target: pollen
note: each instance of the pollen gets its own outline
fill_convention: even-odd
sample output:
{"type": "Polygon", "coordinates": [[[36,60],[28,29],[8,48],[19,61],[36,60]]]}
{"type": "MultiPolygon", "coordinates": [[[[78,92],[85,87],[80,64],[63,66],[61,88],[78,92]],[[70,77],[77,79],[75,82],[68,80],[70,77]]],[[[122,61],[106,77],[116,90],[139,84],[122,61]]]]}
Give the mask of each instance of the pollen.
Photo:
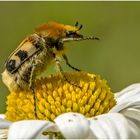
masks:
{"type": "Polygon", "coordinates": [[[53,121],[57,116],[66,112],[77,112],[82,114],[86,116],[87,117],[91,117],[99,115],[105,113],[107,113],[116,103],[114,96],[114,95],[111,91],[110,87],[107,84],[106,80],[101,79],[100,75],[91,74],[84,72],[65,72],[64,74],[71,83],[71,84],[66,81],[58,74],[53,74],[46,78],[41,78],[36,80],[35,83],[36,108],[37,118],[35,117],[34,112],[34,102],[33,93],[30,91],[23,91],[23,90],[16,92],[12,92],[8,95],[7,100],[7,104],[6,119],[12,121],[37,119],[53,121]]]}

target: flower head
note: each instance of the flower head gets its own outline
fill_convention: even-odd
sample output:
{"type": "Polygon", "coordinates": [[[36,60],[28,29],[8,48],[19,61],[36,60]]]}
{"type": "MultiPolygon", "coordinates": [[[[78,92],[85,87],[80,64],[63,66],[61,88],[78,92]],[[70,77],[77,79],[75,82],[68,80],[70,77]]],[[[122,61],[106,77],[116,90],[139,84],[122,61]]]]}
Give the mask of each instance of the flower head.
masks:
{"type": "Polygon", "coordinates": [[[96,139],[105,139],[103,138],[110,139],[128,139],[132,138],[135,139],[140,138],[140,103],[140,84],[134,84],[115,94],[115,99],[117,100],[117,104],[107,113],[88,118],[80,113],[70,112],[61,114],[54,119],[54,124],[50,121],[42,120],[25,120],[19,121],[12,123],[9,121],[5,120],[3,115],[0,115],[0,138],[17,139],[36,139],[40,138],[45,139],[54,138],[54,139],[58,138],[79,139],[91,139],[89,138],[96,139]]]}
{"type": "MultiPolygon", "coordinates": [[[[35,95],[37,100],[36,101],[37,110],[36,111],[38,119],[43,120],[48,120],[53,121],[57,116],[66,112],[77,112],[82,114],[87,117],[90,117],[105,113],[109,111],[116,103],[114,96],[106,82],[106,81],[101,79],[99,75],[91,74],[83,72],[66,72],[65,75],[70,82],[82,87],[80,88],[78,87],[68,83],[69,82],[63,80],[58,74],[54,75],[51,75],[51,76],[47,78],[43,78],[36,80],[35,85],[35,95]]],[[[7,106],[6,119],[8,120],[15,121],[29,119],[29,120],[34,119],[36,119],[34,113],[34,104],[33,93],[30,91],[20,91],[16,92],[11,92],[9,96],[8,95],[7,106]]]]}

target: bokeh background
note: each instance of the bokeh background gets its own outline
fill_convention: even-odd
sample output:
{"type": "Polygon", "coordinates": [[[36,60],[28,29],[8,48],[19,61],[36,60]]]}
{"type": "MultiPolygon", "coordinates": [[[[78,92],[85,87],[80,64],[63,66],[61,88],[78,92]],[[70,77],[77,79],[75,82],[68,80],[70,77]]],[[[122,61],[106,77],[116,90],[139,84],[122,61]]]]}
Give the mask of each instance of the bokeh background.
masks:
{"type": "MultiPolygon", "coordinates": [[[[117,92],[126,86],[136,82],[140,82],[140,44],[140,2],[49,2],[0,2],[0,74],[4,69],[4,63],[6,59],[9,55],[19,44],[26,36],[33,33],[33,29],[39,25],[45,23],[49,21],[57,21],[66,24],[74,25],[77,20],[84,25],[83,30],[82,28],[81,33],[88,36],[93,35],[99,37],[101,41],[91,41],[75,42],[67,44],[69,51],[67,55],[71,64],[85,71],[100,74],[102,78],[106,79],[111,88],[113,92],[117,92]]],[[[5,108],[6,97],[9,93],[6,87],[2,82],[1,77],[0,78],[0,113],[5,113],[5,108]]],[[[53,65],[44,75],[55,72],[53,65]]],[[[67,66],[62,63],[63,69],[66,70],[71,70],[67,66]]]]}

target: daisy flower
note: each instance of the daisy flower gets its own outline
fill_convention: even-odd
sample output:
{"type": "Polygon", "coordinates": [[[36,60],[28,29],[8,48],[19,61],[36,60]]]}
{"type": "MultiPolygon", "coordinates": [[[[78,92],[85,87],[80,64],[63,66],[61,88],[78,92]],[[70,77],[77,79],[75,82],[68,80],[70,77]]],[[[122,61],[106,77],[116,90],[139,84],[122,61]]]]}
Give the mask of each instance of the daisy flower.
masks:
{"type": "Polygon", "coordinates": [[[100,139],[105,138],[140,138],[140,84],[135,84],[130,86],[119,92],[114,94],[111,90],[106,81],[102,79],[99,75],[91,74],[84,72],[68,72],[64,74],[69,78],[72,83],[79,85],[81,89],[68,83],[62,79],[61,79],[59,75],[52,75],[47,78],[43,78],[36,80],[35,85],[36,107],[36,112],[37,116],[34,115],[34,100],[33,95],[31,91],[25,91],[11,92],[7,98],[7,110],[5,114],[0,117],[0,138],[19,139],[26,139],[24,138],[32,139],[45,138],[47,139],[52,138],[81,139],[96,138],[100,139]]]}

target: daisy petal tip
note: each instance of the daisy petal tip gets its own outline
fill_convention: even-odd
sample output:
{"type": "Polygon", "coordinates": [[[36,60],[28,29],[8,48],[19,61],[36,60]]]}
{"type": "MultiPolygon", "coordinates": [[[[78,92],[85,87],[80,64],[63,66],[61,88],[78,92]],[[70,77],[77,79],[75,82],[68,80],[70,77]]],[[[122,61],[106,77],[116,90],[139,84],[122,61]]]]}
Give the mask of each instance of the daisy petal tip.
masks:
{"type": "Polygon", "coordinates": [[[83,115],[79,113],[75,113],[69,112],[70,113],[65,113],[59,116],[54,120],[59,129],[64,137],[69,139],[73,139],[88,138],[88,137],[90,130],[89,126],[89,122],[83,115]]]}
{"type": "Polygon", "coordinates": [[[34,120],[23,120],[25,121],[20,121],[13,123],[10,127],[8,134],[8,138],[11,139],[19,139],[32,138],[36,138],[37,136],[42,130],[46,125],[46,121],[34,120]]]}

